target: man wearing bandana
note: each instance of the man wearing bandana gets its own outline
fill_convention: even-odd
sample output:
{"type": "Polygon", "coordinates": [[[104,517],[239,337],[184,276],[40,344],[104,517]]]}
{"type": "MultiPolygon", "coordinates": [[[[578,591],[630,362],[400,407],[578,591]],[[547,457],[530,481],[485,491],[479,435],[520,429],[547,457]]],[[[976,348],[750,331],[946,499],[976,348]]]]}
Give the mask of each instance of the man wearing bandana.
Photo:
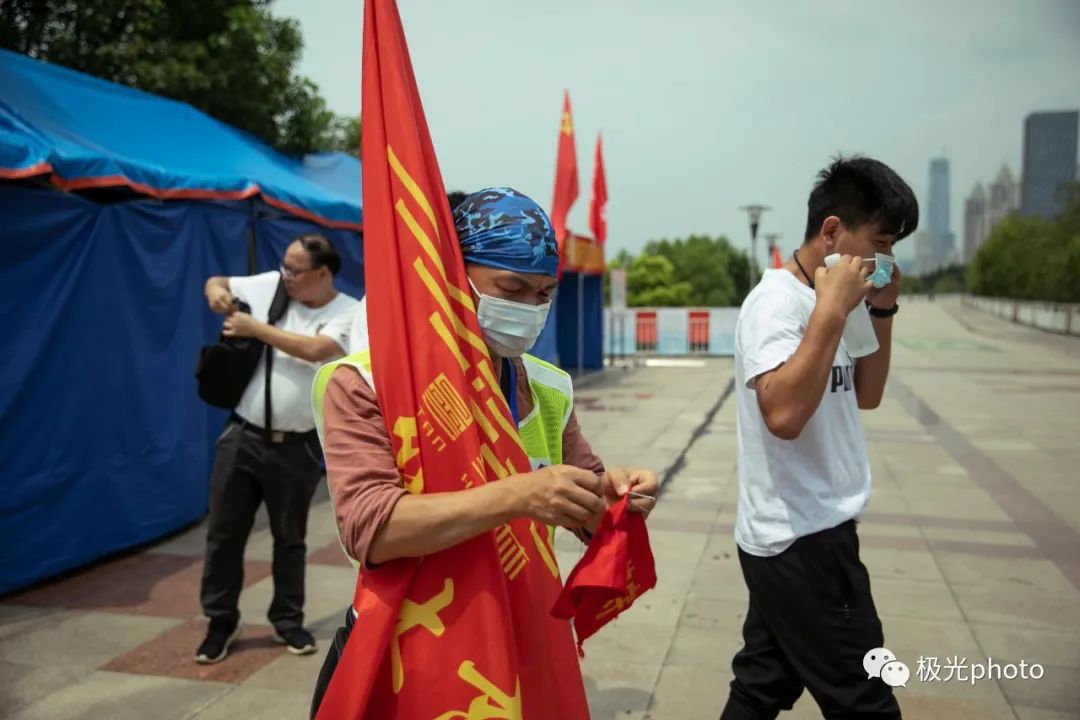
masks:
{"type": "MultiPolygon", "coordinates": [[[[361,572],[378,572],[381,563],[433,554],[490,531],[514,518],[525,517],[571,530],[585,541],[596,528],[608,504],[632,490],[631,509],[645,513],[653,508],[659,484],[654,472],[635,468],[606,469],[583,435],[572,407],[572,387],[568,373],[526,354],[544,327],[557,283],[558,254],[554,233],[547,215],[533,200],[509,188],[489,188],[464,197],[454,207],[454,220],[481,328],[500,385],[530,457],[532,470],[475,488],[438,494],[410,494],[403,485],[369,371],[361,360],[331,368],[322,399],[323,441],[329,485],[343,549],[361,572]]],[[[344,628],[339,629],[316,685],[312,717],[321,701],[357,615],[350,607],[344,628]]]]}

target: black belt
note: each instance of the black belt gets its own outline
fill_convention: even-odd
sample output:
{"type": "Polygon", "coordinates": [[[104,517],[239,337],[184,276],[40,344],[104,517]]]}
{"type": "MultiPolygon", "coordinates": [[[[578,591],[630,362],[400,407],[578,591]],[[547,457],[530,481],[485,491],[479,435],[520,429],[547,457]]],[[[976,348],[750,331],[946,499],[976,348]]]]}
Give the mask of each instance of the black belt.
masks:
{"type": "MultiPolygon", "coordinates": [[[[312,430],[303,432],[273,431],[270,434],[270,442],[277,444],[291,444],[306,441],[317,435],[317,430],[312,430]]],[[[241,427],[241,429],[265,437],[266,433],[263,427],[247,421],[234,413],[230,420],[241,427]]]]}

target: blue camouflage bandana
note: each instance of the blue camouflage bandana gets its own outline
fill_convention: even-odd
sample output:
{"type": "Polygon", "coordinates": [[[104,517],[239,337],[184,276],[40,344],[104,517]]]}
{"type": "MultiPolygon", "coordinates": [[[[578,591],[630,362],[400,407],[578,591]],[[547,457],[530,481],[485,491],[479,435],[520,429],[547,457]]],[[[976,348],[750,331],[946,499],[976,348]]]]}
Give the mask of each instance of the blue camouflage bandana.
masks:
{"type": "Polygon", "coordinates": [[[531,199],[510,188],[488,188],[468,195],[454,211],[454,220],[465,262],[517,272],[557,276],[558,252],[553,228],[545,212],[531,199]]]}

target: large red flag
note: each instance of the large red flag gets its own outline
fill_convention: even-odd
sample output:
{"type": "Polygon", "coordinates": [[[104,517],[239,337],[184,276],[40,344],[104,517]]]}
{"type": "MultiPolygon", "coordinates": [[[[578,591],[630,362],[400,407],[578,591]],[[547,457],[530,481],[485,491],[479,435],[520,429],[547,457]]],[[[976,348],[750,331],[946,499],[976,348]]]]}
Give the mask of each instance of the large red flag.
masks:
{"type": "MultiPolygon", "coordinates": [[[[365,274],[375,389],[407,488],[414,493],[457,491],[490,482],[530,467],[480,334],[457,239],[394,0],[367,0],[365,7],[362,80],[363,110],[363,203],[365,210],[365,274]]],[[[562,586],[546,526],[520,518],[463,544],[416,561],[394,561],[359,575],[354,601],[358,617],[318,714],[322,720],[498,718],[575,720],[589,716],[570,624],[549,614],[562,586]]]]}
{"type": "Polygon", "coordinates": [[[598,133],[595,154],[593,179],[589,213],[589,226],[597,243],[602,245],[606,239],[606,212],[607,194],[605,173],[602,155],[601,138],[598,133]]]}
{"type": "Polygon", "coordinates": [[[579,194],[576,152],[574,137],[574,129],[568,92],[564,90],[564,103],[560,124],[554,192],[550,213],[550,217],[555,233],[561,256],[566,234],[567,215],[579,194]]]}

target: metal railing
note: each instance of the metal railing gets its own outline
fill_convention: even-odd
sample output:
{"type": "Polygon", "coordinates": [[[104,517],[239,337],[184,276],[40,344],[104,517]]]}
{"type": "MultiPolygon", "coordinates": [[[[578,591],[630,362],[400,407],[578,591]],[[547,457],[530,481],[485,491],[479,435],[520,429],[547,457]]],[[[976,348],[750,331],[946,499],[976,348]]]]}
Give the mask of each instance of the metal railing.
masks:
{"type": "Polygon", "coordinates": [[[610,358],[620,358],[632,356],[675,356],[698,355],[732,356],[734,347],[734,327],[739,308],[724,307],[720,308],[633,308],[614,313],[605,308],[605,326],[609,331],[604,340],[605,355],[610,358]]]}
{"type": "Polygon", "coordinates": [[[964,305],[1019,324],[1051,332],[1068,335],[1080,336],[1080,304],[1055,303],[965,295],[960,299],[964,305]]]}

